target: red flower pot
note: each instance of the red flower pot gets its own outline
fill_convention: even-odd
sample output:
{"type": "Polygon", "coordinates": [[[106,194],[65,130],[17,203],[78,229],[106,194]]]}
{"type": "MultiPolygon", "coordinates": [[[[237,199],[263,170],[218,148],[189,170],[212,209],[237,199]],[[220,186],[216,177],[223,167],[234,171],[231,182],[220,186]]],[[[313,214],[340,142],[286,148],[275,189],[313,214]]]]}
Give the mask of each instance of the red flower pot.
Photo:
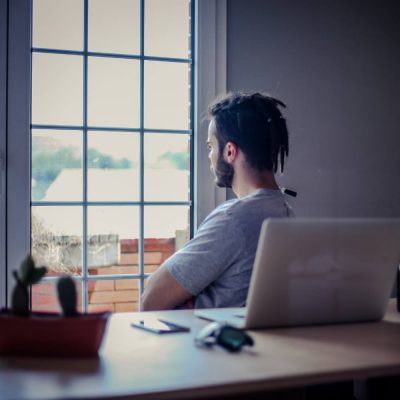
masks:
{"type": "Polygon", "coordinates": [[[79,314],[74,317],[63,317],[57,314],[51,313],[33,313],[28,317],[13,316],[8,310],[0,312],[0,356],[7,356],[52,357],[93,357],[98,355],[98,351],[102,341],[110,313],[79,314]]]}

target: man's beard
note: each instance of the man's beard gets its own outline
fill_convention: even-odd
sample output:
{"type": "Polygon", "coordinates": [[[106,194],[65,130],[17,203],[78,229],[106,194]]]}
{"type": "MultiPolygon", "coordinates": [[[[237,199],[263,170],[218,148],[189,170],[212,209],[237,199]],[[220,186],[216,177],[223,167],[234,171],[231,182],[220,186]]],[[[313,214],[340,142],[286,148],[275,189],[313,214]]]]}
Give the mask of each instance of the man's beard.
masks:
{"type": "Polygon", "coordinates": [[[215,171],[216,180],[216,184],[218,187],[225,188],[232,188],[233,179],[234,175],[234,170],[232,166],[226,162],[223,158],[223,156],[219,156],[217,160],[215,171]]]}

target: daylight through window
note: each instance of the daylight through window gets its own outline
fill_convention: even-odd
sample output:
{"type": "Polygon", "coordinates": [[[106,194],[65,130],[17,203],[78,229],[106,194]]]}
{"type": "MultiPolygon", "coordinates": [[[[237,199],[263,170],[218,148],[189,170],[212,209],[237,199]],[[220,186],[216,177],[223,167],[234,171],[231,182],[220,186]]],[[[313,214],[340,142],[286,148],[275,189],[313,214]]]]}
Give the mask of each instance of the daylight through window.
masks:
{"type": "Polygon", "coordinates": [[[193,204],[193,1],[185,0],[33,0],[32,7],[31,200],[32,252],[38,262],[47,266],[49,271],[43,282],[32,287],[32,309],[38,311],[58,311],[54,285],[56,278],[64,273],[74,276],[82,311],[136,311],[139,307],[139,298],[147,277],[167,258],[184,244],[192,234],[193,204]]]}

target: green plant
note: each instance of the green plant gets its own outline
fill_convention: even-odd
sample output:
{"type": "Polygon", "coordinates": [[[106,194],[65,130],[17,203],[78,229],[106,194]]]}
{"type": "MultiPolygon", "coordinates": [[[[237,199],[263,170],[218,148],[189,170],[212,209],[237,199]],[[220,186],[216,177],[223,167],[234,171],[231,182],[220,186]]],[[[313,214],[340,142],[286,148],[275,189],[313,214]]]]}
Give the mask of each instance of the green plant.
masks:
{"type": "Polygon", "coordinates": [[[30,312],[29,309],[29,287],[33,284],[38,283],[47,272],[47,268],[43,266],[36,268],[35,263],[31,255],[29,253],[22,262],[18,271],[14,270],[13,273],[16,283],[12,293],[11,306],[13,314],[20,316],[28,316],[30,312]]]}
{"type": "Polygon", "coordinates": [[[73,280],[70,276],[63,276],[58,279],[57,284],[57,288],[58,300],[62,309],[63,315],[66,317],[71,317],[77,315],[77,296],[75,284],[73,280]]]}

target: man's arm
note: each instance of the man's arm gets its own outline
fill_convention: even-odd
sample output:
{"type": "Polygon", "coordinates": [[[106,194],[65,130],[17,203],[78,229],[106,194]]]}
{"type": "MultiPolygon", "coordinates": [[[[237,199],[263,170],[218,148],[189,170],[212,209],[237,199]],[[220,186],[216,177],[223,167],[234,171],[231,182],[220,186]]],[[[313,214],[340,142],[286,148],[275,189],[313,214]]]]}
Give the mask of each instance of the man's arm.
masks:
{"type": "Polygon", "coordinates": [[[177,282],[165,266],[162,266],[154,272],[149,280],[141,298],[141,310],[144,311],[172,309],[184,303],[193,297],[186,289],[177,282]]]}
{"type": "Polygon", "coordinates": [[[242,230],[236,225],[236,220],[229,215],[216,209],[204,222],[191,240],[181,249],[164,262],[162,266],[150,277],[142,297],[141,310],[155,310],[172,309],[184,304],[190,307],[193,296],[197,296],[221,275],[228,266],[242,254],[244,240],[232,246],[232,237],[242,237],[242,230]]]}

